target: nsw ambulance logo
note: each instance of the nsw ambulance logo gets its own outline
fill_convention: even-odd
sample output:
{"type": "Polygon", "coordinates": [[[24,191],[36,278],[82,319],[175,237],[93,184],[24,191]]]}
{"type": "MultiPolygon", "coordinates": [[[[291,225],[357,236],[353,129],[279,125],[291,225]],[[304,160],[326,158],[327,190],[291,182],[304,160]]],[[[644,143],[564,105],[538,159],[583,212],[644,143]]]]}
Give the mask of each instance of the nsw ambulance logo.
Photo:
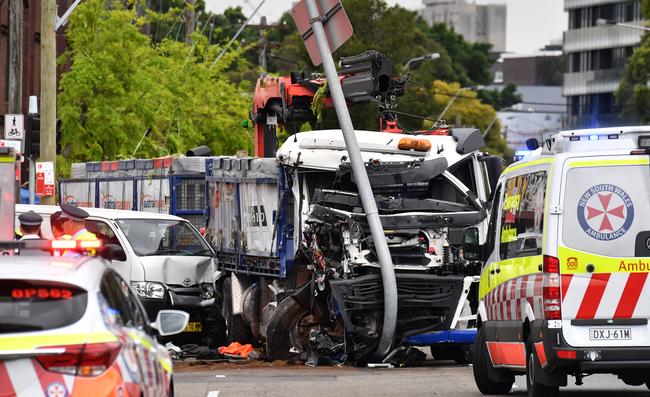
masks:
{"type": "Polygon", "coordinates": [[[581,197],[578,204],[577,213],[579,224],[586,233],[593,238],[602,241],[609,241],[617,239],[626,234],[629,230],[632,224],[634,217],[634,206],[630,197],[624,190],[617,186],[609,184],[600,184],[592,187],[585,192],[581,197]]]}
{"type": "Polygon", "coordinates": [[[579,265],[578,263],[578,259],[575,257],[571,257],[567,258],[567,269],[571,271],[573,271],[577,270],[579,265]]]}

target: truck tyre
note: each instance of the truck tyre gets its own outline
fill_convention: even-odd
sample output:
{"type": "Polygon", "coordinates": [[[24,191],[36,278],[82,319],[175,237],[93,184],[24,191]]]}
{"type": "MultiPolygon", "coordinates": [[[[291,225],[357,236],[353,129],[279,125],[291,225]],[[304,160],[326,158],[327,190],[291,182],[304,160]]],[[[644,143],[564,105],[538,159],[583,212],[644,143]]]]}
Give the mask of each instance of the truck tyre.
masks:
{"type": "Polygon", "coordinates": [[[465,345],[447,344],[439,344],[437,345],[431,345],[430,350],[432,357],[436,360],[452,360],[458,364],[467,364],[471,362],[471,356],[470,347],[465,345]]]}
{"type": "Polygon", "coordinates": [[[227,323],[217,305],[215,304],[212,308],[211,313],[212,321],[207,333],[207,344],[210,349],[214,349],[228,344],[228,340],[227,323]]]}
{"type": "Polygon", "coordinates": [[[536,381],[535,376],[535,371],[540,369],[535,367],[540,365],[534,350],[534,344],[531,336],[529,336],[526,350],[527,352],[526,370],[527,390],[528,397],[555,397],[559,396],[559,386],[547,386],[536,381]]]}
{"type": "Polygon", "coordinates": [[[288,297],[278,303],[276,309],[271,318],[267,327],[266,344],[266,352],[268,360],[287,360],[292,354],[291,349],[294,348],[301,350],[305,346],[294,346],[292,339],[299,339],[291,337],[295,332],[295,328],[298,322],[306,312],[306,309],[301,305],[292,297],[288,297]]]}
{"type": "Polygon", "coordinates": [[[511,389],[514,382],[514,376],[511,381],[503,382],[498,382],[492,381],[489,377],[489,370],[492,365],[490,360],[485,341],[485,327],[479,328],[473,355],[473,372],[476,384],[481,393],[487,395],[501,395],[508,394],[511,389]]]}
{"type": "Polygon", "coordinates": [[[248,326],[244,321],[241,315],[234,314],[232,307],[233,305],[230,279],[228,278],[224,280],[223,289],[224,300],[223,305],[224,318],[226,322],[227,330],[227,342],[229,343],[238,342],[243,344],[253,343],[253,339],[252,334],[248,326]]]}

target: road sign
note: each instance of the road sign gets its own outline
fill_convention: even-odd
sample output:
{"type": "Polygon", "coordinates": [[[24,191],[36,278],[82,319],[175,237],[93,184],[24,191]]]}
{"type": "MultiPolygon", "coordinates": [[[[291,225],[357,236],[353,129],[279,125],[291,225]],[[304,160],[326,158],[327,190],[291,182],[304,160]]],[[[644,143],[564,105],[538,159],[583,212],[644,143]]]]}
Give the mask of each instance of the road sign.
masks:
{"type": "Polygon", "coordinates": [[[21,114],[4,114],[4,138],[7,139],[20,140],[24,139],[24,116],[21,114]]]}
{"type": "Polygon", "coordinates": [[[15,153],[22,153],[22,142],[19,140],[8,140],[0,139],[0,148],[3,147],[11,147],[13,148],[15,153]]]}
{"type": "MultiPolygon", "coordinates": [[[[319,10],[329,46],[332,52],[336,50],[352,36],[353,32],[353,28],[349,19],[340,1],[338,0],[317,0],[316,2],[319,10]]],[[[305,0],[301,0],[291,9],[291,15],[304,42],[313,64],[317,66],[321,64],[322,60],[315,37],[312,30],[311,24],[311,20],[305,0]]]]}
{"type": "Polygon", "coordinates": [[[53,162],[36,162],[36,192],[37,196],[41,197],[46,196],[54,196],[54,171],[53,162]]]}

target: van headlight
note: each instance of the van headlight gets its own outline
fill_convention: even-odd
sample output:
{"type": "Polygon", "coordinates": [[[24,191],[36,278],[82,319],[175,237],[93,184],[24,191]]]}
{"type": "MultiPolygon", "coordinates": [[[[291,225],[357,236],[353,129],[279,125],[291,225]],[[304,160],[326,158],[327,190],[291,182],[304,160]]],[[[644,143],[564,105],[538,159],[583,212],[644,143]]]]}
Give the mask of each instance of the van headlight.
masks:
{"type": "Polygon", "coordinates": [[[165,294],[165,289],[164,285],[159,283],[153,282],[131,282],[132,286],[134,290],[135,290],[139,297],[146,298],[159,299],[163,299],[165,294]]]}

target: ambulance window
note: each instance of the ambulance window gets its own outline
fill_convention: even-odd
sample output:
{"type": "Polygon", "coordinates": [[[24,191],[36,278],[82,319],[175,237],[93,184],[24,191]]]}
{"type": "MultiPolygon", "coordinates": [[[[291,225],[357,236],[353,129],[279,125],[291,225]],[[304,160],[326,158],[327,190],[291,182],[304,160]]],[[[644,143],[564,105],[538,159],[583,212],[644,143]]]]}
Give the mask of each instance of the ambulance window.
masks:
{"type": "Polygon", "coordinates": [[[505,195],[501,208],[500,255],[501,260],[509,258],[542,255],[542,244],[545,196],[547,177],[547,171],[541,171],[513,177],[507,180],[504,188],[505,195]]]}
{"type": "Polygon", "coordinates": [[[492,253],[494,249],[496,232],[497,216],[499,212],[499,204],[501,193],[501,186],[499,185],[496,189],[491,208],[490,219],[488,231],[487,239],[486,243],[487,249],[486,257],[489,257],[492,253]]]}
{"type": "MultiPolygon", "coordinates": [[[[650,257],[650,226],[647,221],[650,210],[650,171],[647,165],[618,165],[570,168],[567,174],[562,209],[562,236],[563,244],[570,248],[594,254],[616,258],[629,257],[650,257]]],[[[631,271],[644,271],[646,261],[621,261],[617,263],[631,271]]]]}

